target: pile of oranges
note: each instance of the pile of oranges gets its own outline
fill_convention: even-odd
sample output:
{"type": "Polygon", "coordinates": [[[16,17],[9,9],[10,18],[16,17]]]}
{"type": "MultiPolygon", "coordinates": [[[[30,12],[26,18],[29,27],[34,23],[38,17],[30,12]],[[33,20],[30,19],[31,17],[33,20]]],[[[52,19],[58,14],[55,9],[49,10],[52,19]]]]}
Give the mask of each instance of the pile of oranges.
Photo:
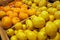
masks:
{"type": "Polygon", "coordinates": [[[14,1],[5,6],[0,6],[0,18],[1,20],[0,21],[2,22],[2,26],[5,30],[6,28],[6,32],[10,39],[11,40],[60,40],[60,1],[56,1],[53,3],[51,3],[46,0],[14,0],[14,1]]]}
{"type": "Polygon", "coordinates": [[[11,27],[11,25],[18,23],[16,22],[20,22],[20,21],[25,19],[34,14],[35,14],[35,10],[33,9],[28,9],[29,6],[28,5],[23,3],[23,2],[18,0],[17,2],[16,0],[10,3],[8,4],[10,5],[4,6],[6,7],[0,6],[0,11],[1,9],[0,14],[0,18],[2,18],[2,22],[4,26],[7,28],[11,27]],[[9,20],[11,21],[8,21],[9,20]],[[7,22],[7,23],[6,24],[6,22],[7,22]],[[11,24],[10,25],[10,23],[11,23],[11,24]],[[6,27],[6,26],[7,26],[8,27],[6,27]]]}

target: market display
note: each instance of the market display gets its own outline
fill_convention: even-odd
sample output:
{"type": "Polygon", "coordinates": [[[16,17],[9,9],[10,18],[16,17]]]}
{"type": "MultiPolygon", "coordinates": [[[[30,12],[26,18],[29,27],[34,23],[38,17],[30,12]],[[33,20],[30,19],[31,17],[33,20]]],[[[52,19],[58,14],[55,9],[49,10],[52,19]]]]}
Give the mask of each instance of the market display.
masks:
{"type": "Polygon", "coordinates": [[[53,3],[51,3],[46,0],[14,0],[14,1],[5,6],[0,6],[0,17],[2,24],[2,26],[6,32],[6,33],[8,36],[10,40],[60,40],[60,1],[56,1],[53,3]]]}

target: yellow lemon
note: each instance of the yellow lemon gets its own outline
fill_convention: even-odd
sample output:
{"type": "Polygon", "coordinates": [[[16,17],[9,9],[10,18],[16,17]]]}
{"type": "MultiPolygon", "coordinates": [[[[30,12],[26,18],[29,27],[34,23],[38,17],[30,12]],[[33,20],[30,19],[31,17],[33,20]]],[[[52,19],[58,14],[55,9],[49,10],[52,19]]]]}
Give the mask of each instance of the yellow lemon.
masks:
{"type": "Polygon", "coordinates": [[[16,30],[22,29],[22,24],[23,23],[19,22],[17,23],[13,26],[16,30]]]}
{"type": "Polygon", "coordinates": [[[16,35],[19,40],[26,40],[26,36],[25,33],[21,32],[23,31],[18,31],[16,35]]]}
{"type": "Polygon", "coordinates": [[[45,40],[47,37],[45,30],[45,28],[42,28],[41,31],[38,32],[38,40],[45,40]]]}
{"type": "Polygon", "coordinates": [[[47,21],[49,20],[49,15],[47,11],[42,11],[40,15],[39,16],[43,18],[47,21]]]}
{"type": "Polygon", "coordinates": [[[10,40],[18,40],[16,36],[17,35],[15,35],[11,37],[10,40]]]}
{"type": "Polygon", "coordinates": [[[54,15],[55,19],[60,19],[60,11],[56,11],[54,15]]]}
{"type": "Polygon", "coordinates": [[[54,21],[54,15],[49,15],[49,21],[54,21]]]}
{"type": "Polygon", "coordinates": [[[57,26],[57,27],[59,30],[60,33],[60,20],[58,19],[59,20],[55,20],[54,22],[57,26]]]}
{"type": "Polygon", "coordinates": [[[5,32],[9,35],[7,36],[13,36],[14,34],[14,30],[10,28],[11,29],[9,29],[5,32]]]}
{"type": "Polygon", "coordinates": [[[53,14],[58,10],[55,8],[51,7],[46,10],[50,13],[49,14],[55,15],[53,14]]]}
{"type": "Polygon", "coordinates": [[[29,30],[30,28],[32,31],[33,27],[33,24],[31,20],[29,19],[26,20],[26,24],[29,30]]]}
{"type": "Polygon", "coordinates": [[[50,38],[54,38],[56,36],[57,32],[57,28],[56,24],[50,21],[49,20],[46,24],[45,31],[46,29],[46,33],[49,37],[50,35],[50,38]]]}

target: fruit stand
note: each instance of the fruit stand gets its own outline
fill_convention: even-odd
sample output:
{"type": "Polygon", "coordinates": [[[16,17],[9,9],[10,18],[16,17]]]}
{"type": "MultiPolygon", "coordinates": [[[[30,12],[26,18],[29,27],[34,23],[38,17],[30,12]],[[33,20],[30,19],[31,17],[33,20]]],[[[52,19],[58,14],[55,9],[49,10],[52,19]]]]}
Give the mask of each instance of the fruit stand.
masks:
{"type": "Polygon", "coordinates": [[[3,4],[0,4],[1,5],[0,8],[0,36],[1,36],[0,40],[2,39],[3,40],[60,40],[60,1],[58,0],[12,0],[14,1],[10,0],[11,1],[5,0],[7,1],[3,2],[3,4]],[[5,3],[6,2],[6,5],[5,3]]]}

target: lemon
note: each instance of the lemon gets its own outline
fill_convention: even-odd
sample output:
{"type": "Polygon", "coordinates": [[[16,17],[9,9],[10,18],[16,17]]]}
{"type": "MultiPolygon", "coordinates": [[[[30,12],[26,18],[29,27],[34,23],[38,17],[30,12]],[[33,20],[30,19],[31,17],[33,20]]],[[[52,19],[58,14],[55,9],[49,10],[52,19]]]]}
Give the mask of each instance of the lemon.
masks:
{"type": "Polygon", "coordinates": [[[16,34],[18,31],[19,30],[15,30],[14,33],[16,34]]]}
{"type": "Polygon", "coordinates": [[[35,15],[38,16],[40,13],[41,15],[41,12],[39,8],[38,10],[37,10],[35,15]]]}
{"type": "Polygon", "coordinates": [[[32,19],[38,16],[35,15],[32,15],[30,18],[32,19]]]}
{"type": "Polygon", "coordinates": [[[31,6],[31,8],[37,9],[38,7],[37,5],[36,7],[36,3],[32,3],[31,6]]]}
{"type": "Polygon", "coordinates": [[[47,11],[47,7],[43,6],[39,8],[41,11],[47,11]]]}
{"type": "Polygon", "coordinates": [[[45,6],[47,2],[46,0],[40,0],[39,2],[39,6],[45,6]]]}
{"type": "Polygon", "coordinates": [[[54,22],[57,26],[59,30],[60,33],[60,20],[55,20],[54,22]]]}
{"type": "Polygon", "coordinates": [[[54,15],[49,15],[49,21],[54,21],[54,15]]]}
{"type": "Polygon", "coordinates": [[[26,36],[20,29],[16,34],[17,38],[20,40],[26,40],[26,36]]]}
{"type": "Polygon", "coordinates": [[[30,1],[29,0],[28,5],[31,5],[32,3],[32,1],[30,1]]]}
{"type": "Polygon", "coordinates": [[[26,24],[28,28],[29,29],[33,29],[33,24],[31,20],[29,19],[26,20],[26,24]]]}
{"type": "Polygon", "coordinates": [[[57,32],[57,28],[56,24],[50,21],[49,20],[46,24],[45,31],[46,29],[46,33],[49,37],[50,35],[50,38],[54,38],[56,36],[57,32]]]}
{"type": "Polygon", "coordinates": [[[33,30],[33,32],[37,34],[39,32],[37,30],[33,30]]]}
{"type": "Polygon", "coordinates": [[[25,35],[26,34],[32,30],[27,29],[27,30],[24,31],[25,35]]]}
{"type": "Polygon", "coordinates": [[[28,40],[36,40],[37,36],[37,34],[36,34],[32,31],[27,31],[26,33],[28,40]]]}
{"type": "Polygon", "coordinates": [[[45,29],[45,28],[44,26],[41,30],[40,28],[40,32],[45,32],[46,34],[45,29]]]}
{"type": "Polygon", "coordinates": [[[55,8],[51,7],[46,10],[50,13],[49,14],[55,15],[53,14],[58,10],[55,8]]]}
{"type": "Polygon", "coordinates": [[[10,40],[18,40],[16,36],[17,35],[15,35],[11,37],[10,40]]]}
{"type": "Polygon", "coordinates": [[[45,30],[45,27],[41,29],[38,33],[38,40],[45,40],[47,37],[45,30]]]}
{"type": "Polygon", "coordinates": [[[6,32],[8,36],[13,36],[14,34],[14,30],[10,28],[6,31],[6,32]]]}
{"type": "Polygon", "coordinates": [[[28,29],[27,28],[26,24],[24,24],[22,25],[23,29],[24,30],[28,29]]]}
{"type": "Polygon", "coordinates": [[[47,5],[48,8],[52,7],[52,3],[48,2],[47,5]]]}
{"type": "Polygon", "coordinates": [[[40,0],[34,0],[34,3],[38,4],[40,0]]]}
{"type": "Polygon", "coordinates": [[[41,17],[36,17],[36,16],[32,18],[31,19],[33,23],[34,27],[39,28],[40,28],[44,27],[45,23],[45,20],[41,17]]]}
{"type": "Polygon", "coordinates": [[[22,29],[22,24],[23,23],[19,22],[17,23],[13,26],[16,30],[22,29]]]}
{"type": "Polygon", "coordinates": [[[49,15],[47,11],[42,11],[40,15],[38,15],[46,20],[46,21],[49,20],[49,15]]]}
{"type": "Polygon", "coordinates": [[[59,3],[56,8],[59,10],[60,10],[60,3],[59,3]]]}
{"type": "Polygon", "coordinates": [[[55,1],[52,6],[53,7],[57,7],[58,3],[59,5],[60,3],[59,1],[55,1]]]}
{"type": "Polygon", "coordinates": [[[60,40],[60,34],[58,32],[56,36],[53,40],[60,40]]]}
{"type": "Polygon", "coordinates": [[[54,15],[55,19],[60,19],[60,11],[56,11],[54,15]]]}
{"type": "Polygon", "coordinates": [[[38,35],[38,40],[45,40],[46,38],[46,36],[44,32],[39,32],[38,35]]]}

